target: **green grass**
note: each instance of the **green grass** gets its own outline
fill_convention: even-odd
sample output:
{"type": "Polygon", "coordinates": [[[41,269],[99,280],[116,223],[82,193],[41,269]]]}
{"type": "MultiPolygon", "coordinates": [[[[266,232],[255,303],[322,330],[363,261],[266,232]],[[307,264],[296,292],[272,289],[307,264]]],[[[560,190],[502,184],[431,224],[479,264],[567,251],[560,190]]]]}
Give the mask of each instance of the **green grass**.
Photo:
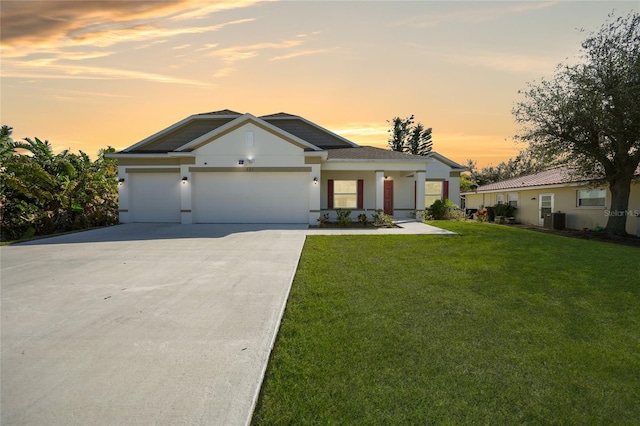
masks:
{"type": "Polygon", "coordinates": [[[314,236],[307,239],[252,424],[637,424],[640,413],[640,249],[558,236],[488,224],[440,222],[436,225],[461,233],[458,237],[426,236],[314,236]]]}

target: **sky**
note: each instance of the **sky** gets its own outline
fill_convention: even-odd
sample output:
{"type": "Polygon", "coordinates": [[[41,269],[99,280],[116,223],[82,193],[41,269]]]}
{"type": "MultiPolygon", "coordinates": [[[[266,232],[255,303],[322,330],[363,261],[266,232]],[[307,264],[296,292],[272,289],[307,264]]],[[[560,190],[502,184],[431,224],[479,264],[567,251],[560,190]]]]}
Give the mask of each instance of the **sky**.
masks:
{"type": "Polygon", "coordinates": [[[0,122],[13,128],[13,138],[36,137],[48,140],[55,150],[84,151],[94,159],[98,149],[111,146],[121,150],[193,114],[228,109],[257,116],[280,112],[299,115],[359,144],[387,147],[389,119],[414,115],[416,121],[433,129],[434,150],[462,164],[471,158],[480,166],[498,163],[514,156],[523,147],[512,139],[519,129],[510,112],[529,83],[551,76],[558,64],[578,62],[581,42],[591,31],[597,31],[611,12],[620,17],[640,7],[639,1],[410,1],[212,1],[190,0],[160,1],[0,1],[0,122]]]}

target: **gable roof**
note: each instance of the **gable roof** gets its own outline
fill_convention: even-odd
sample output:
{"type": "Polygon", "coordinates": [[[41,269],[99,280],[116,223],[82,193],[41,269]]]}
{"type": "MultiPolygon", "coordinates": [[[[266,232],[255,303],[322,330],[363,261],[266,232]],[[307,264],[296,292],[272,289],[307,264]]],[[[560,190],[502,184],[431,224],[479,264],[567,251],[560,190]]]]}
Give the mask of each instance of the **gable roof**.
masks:
{"type": "Polygon", "coordinates": [[[304,140],[299,138],[294,135],[287,133],[265,121],[258,118],[248,113],[246,113],[203,135],[175,149],[177,151],[187,152],[198,148],[248,123],[253,124],[269,132],[278,136],[283,139],[308,151],[319,151],[321,149],[304,140]]]}
{"type": "Polygon", "coordinates": [[[450,167],[455,171],[460,171],[460,172],[469,170],[468,168],[434,151],[428,153],[425,157],[434,159],[450,167]]]}
{"type": "Polygon", "coordinates": [[[356,147],[356,144],[301,117],[282,112],[268,115],[259,118],[249,114],[243,114],[227,109],[223,110],[194,114],[158,132],[123,150],[122,153],[139,154],[164,153],[179,151],[185,151],[185,147],[193,147],[192,142],[197,141],[240,117],[251,116],[254,121],[268,127],[270,131],[278,133],[293,140],[297,143],[302,142],[306,149],[311,150],[325,149],[332,147],[356,147]]]}

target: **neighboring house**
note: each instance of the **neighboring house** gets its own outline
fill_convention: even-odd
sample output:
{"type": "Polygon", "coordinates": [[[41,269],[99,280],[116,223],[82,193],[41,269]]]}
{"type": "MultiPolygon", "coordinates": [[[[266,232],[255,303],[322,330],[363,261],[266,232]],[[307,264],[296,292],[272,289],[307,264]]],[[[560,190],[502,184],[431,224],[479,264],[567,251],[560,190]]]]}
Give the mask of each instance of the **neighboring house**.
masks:
{"type": "Polygon", "coordinates": [[[351,209],[354,220],[362,212],[370,217],[378,208],[395,217],[409,217],[429,206],[437,198],[448,198],[459,204],[459,177],[464,167],[435,152],[423,157],[372,147],[358,145],[299,116],[281,113],[259,117],[227,110],[193,115],[109,157],[118,159],[120,222],[231,223],[301,223],[316,224],[321,214],[328,213],[335,219],[335,208],[351,209]]]}
{"type": "Polygon", "coordinates": [[[551,213],[565,213],[565,227],[574,229],[605,227],[610,214],[627,215],[626,232],[635,235],[640,231],[640,209],[640,182],[637,178],[632,184],[628,209],[624,212],[610,212],[611,194],[606,185],[598,186],[595,182],[576,179],[565,166],[529,175],[481,186],[475,190],[463,193],[466,209],[477,209],[501,203],[508,203],[518,207],[515,214],[517,220],[522,223],[543,226],[545,215],[551,213]]]}

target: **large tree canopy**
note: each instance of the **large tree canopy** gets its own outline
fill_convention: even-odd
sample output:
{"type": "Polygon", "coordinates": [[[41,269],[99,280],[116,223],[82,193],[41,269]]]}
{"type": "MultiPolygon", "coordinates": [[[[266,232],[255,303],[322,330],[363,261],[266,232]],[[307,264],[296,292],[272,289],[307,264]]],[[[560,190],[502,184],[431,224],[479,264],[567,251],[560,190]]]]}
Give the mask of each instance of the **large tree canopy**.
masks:
{"type": "MultiPolygon", "coordinates": [[[[615,18],[611,15],[605,24],[595,33],[590,34],[582,44],[581,60],[576,64],[559,66],[553,77],[530,85],[523,93],[525,99],[516,104],[513,111],[516,121],[521,125],[520,140],[529,144],[529,149],[539,158],[546,162],[573,166],[583,177],[600,178],[607,183],[612,194],[611,211],[623,212],[628,209],[631,182],[640,163],[640,14],[631,12],[628,16],[615,18]]],[[[610,236],[625,235],[626,215],[612,214],[608,219],[606,230],[610,236]]]]}
{"type": "Polygon", "coordinates": [[[431,152],[433,143],[432,140],[432,128],[426,128],[420,123],[415,124],[414,115],[403,119],[396,117],[387,121],[392,127],[388,131],[390,137],[388,140],[388,144],[391,150],[410,153],[414,155],[426,155],[431,152]]]}

